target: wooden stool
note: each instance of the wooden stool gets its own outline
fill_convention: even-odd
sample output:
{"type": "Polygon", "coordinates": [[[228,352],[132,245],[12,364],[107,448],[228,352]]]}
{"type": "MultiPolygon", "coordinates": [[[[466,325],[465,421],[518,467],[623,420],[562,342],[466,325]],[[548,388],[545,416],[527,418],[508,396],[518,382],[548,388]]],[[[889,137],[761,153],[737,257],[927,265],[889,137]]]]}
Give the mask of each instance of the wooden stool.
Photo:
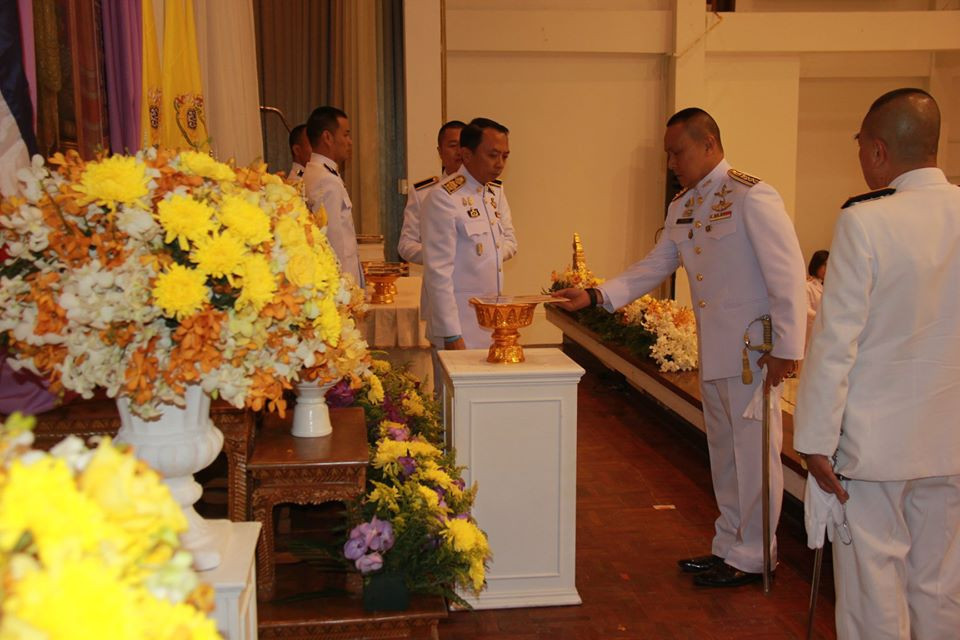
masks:
{"type": "MultiPolygon", "coordinates": [[[[115,436],[121,425],[116,401],[101,394],[89,400],[80,398],[36,416],[36,425],[34,429],[34,448],[48,450],[67,436],[74,435],[84,440],[94,436],[115,436]]],[[[224,450],[228,463],[228,516],[231,521],[246,521],[248,517],[247,474],[246,469],[254,438],[255,414],[248,410],[236,408],[222,400],[216,400],[211,403],[210,415],[214,424],[224,435],[224,450]]]]}
{"type": "Polygon", "coordinates": [[[286,503],[314,505],[332,501],[347,501],[363,494],[369,454],[364,412],[360,407],[330,410],[333,434],[316,438],[297,438],[290,434],[292,411],[283,419],[271,414],[265,418],[263,428],[257,438],[248,467],[251,476],[253,517],[263,525],[257,549],[258,596],[264,600],[272,598],[275,590],[275,571],[274,506],[286,503]]]}

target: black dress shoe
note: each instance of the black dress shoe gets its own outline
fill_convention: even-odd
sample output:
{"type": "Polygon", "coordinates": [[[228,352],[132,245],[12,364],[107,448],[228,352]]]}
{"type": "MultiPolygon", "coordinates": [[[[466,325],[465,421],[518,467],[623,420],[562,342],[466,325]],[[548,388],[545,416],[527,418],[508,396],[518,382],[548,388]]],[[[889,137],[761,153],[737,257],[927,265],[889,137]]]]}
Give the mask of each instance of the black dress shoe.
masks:
{"type": "Polygon", "coordinates": [[[694,576],[694,584],[699,586],[710,587],[734,587],[748,584],[762,580],[762,574],[745,572],[729,565],[723,562],[706,571],[694,576]]]}
{"type": "Polygon", "coordinates": [[[715,555],[707,555],[679,560],[677,563],[682,571],[688,573],[698,573],[706,571],[722,563],[724,559],[715,555]]]}

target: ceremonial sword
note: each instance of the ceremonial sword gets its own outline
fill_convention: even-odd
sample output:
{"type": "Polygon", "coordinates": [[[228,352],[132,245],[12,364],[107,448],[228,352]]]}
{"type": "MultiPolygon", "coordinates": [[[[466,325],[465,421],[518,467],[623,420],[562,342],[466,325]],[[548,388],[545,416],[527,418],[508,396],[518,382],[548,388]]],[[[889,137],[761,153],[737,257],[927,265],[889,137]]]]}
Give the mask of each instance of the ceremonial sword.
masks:
{"type": "MultiPolygon", "coordinates": [[[[770,514],[770,395],[769,386],[762,382],[763,386],[762,430],[762,510],[763,526],[762,530],[763,538],[763,566],[762,571],[764,595],[769,594],[771,590],[771,539],[770,514]]],[[[749,362],[748,351],[757,351],[763,353],[770,353],[773,347],[772,326],[772,320],[770,314],[764,314],[749,323],[744,333],[744,344],[742,366],[742,383],[752,385],[753,377],[749,362]],[[758,345],[752,344],[749,336],[750,328],[755,322],[760,322],[762,326],[763,343],[758,345]]]]}

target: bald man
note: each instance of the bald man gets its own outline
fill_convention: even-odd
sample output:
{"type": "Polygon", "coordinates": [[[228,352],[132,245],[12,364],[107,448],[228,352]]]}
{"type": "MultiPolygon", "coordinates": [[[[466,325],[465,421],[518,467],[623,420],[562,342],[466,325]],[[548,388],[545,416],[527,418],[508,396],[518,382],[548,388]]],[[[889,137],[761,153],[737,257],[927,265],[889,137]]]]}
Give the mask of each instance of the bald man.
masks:
{"type": "MultiPolygon", "coordinates": [[[[771,448],[763,453],[761,421],[743,416],[761,381],[760,367],[767,366],[767,384],[775,388],[803,355],[806,320],[805,267],[796,235],[778,192],[759,179],[732,168],[725,159],[718,125],[708,113],[698,108],[687,108],[669,118],[664,138],[668,166],[684,187],[669,206],[662,236],[648,255],[596,289],[564,289],[557,294],[568,299],[559,306],[571,310],[600,305],[611,312],[650,291],[683,264],[689,275],[698,335],[700,385],[714,489],[719,511],[710,554],[679,560],[680,570],[694,575],[694,584],[706,587],[735,587],[760,580],[763,563],[762,468],[764,454],[770,457],[771,529],[775,532],[781,506],[783,483],[780,455],[782,440],[779,392],[772,393],[774,409],[770,414],[771,448]],[[750,383],[741,381],[744,331],[753,321],[766,314],[772,317],[774,344],[772,352],[760,358],[752,351],[748,364],[754,374],[750,383]]],[[[762,342],[760,323],[755,323],[751,335],[756,345],[762,342]]],[[[772,540],[771,557],[776,559],[776,540],[772,540]]]]}
{"type": "Polygon", "coordinates": [[[843,205],[830,251],[830,268],[798,393],[794,447],[804,455],[811,476],[826,491],[836,494],[844,505],[851,543],[833,542],[837,632],[839,640],[955,640],[960,634],[960,322],[960,189],[948,183],[943,172],[936,167],[940,117],[935,99],[921,89],[899,89],[877,98],[864,118],[858,136],[860,166],[871,192],[851,198],[843,205]]]}

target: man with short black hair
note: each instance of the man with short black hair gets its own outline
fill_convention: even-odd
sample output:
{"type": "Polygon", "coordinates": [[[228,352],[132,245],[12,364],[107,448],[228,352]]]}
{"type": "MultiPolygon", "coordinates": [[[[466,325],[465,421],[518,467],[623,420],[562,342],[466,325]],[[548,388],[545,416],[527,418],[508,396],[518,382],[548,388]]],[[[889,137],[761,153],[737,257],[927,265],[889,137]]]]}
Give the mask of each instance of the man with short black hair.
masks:
{"type": "Polygon", "coordinates": [[[420,224],[420,209],[430,190],[438,184],[442,178],[454,173],[461,166],[460,132],[467,125],[459,120],[451,120],[440,127],[437,138],[438,143],[437,150],[441,160],[442,176],[433,176],[417,181],[409,191],[398,247],[399,256],[410,263],[423,264],[420,224]]]}
{"type": "Polygon", "coordinates": [[[921,89],[905,88],[886,93],[872,104],[857,134],[861,170],[871,192],[848,199],[837,221],[829,258],[830,265],[796,402],[794,448],[804,456],[812,480],[843,503],[848,537],[833,544],[838,640],[952,640],[960,636],[960,383],[960,191],[936,166],[941,116],[935,98],[921,89]]]}
{"type": "Polygon", "coordinates": [[[424,283],[430,300],[426,334],[437,349],[486,348],[491,343],[490,331],[479,327],[475,312],[468,301],[472,296],[501,295],[503,288],[503,263],[518,251],[510,210],[500,178],[510,152],[507,128],[492,120],[477,117],[461,130],[460,141],[462,166],[429,192],[422,211],[421,228],[423,241],[424,283]]]}
{"type": "Polygon", "coordinates": [[[352,204],[340,173],[342,166],[352,156],[352,140],[349,121],[346,114],[334,106],[321,106],[312,112],[307,122],[307,133],[312,149],[312,154],[304,172],[304,194],[310,210],[315,213],[322,207],[326,211],[327,223],[327,237],[340,262],[342,272],[351,274],[358,285],[364,287],[364,279],[361,267],[352,210],[352,204]]]}
{"type": "Polygon", "coordinates": [[[312,148],[309,141],[306,124],[298,124],[290,132],[288,140],[293,160],[289,171],[287,175],[288,180],[292,182],[301,182],[306,167],[312,155],[312,148]]]}
{"type": "MultiPolygon", "coordinates": [[[[599,305],[611,312],[650,291],[682,265],[688,273],[698,336],[700,385],[714,489],[720,514],[716,521],[711,554],[678,561],[682,571],[695,574],[694,584],[710,587],[737,586],[760,580],[763,566],[762,467],[762,423],[746,411],[761,385],[760,368],[766,367],[766,384],[771,388],[770,435],[770,528],[775,532],[781,507],[783,479],[780,457],[782,438],[778,385],[803,355],[806,309],[804,265],[797,237],[778,192],[758,178],[733,169],[724,157],[719,128],[707,111],[688,107],[669,118],[664,138],[667,164],[683,188],[669,205],[664,231],[650,254],[598,288],[561,290],[556,295],[568,299],[558,305],[569,310],[599,305]],[[743,337],[749,324],[758,330],[751,333],[754,345],[763,342],[756,320],[765,315],[772,317],[773,351],[758,358],[756,351],[745,357],[743,337]]],[[[776,540],[772,538],[770,554],[775,568],[776,540]]]]}

